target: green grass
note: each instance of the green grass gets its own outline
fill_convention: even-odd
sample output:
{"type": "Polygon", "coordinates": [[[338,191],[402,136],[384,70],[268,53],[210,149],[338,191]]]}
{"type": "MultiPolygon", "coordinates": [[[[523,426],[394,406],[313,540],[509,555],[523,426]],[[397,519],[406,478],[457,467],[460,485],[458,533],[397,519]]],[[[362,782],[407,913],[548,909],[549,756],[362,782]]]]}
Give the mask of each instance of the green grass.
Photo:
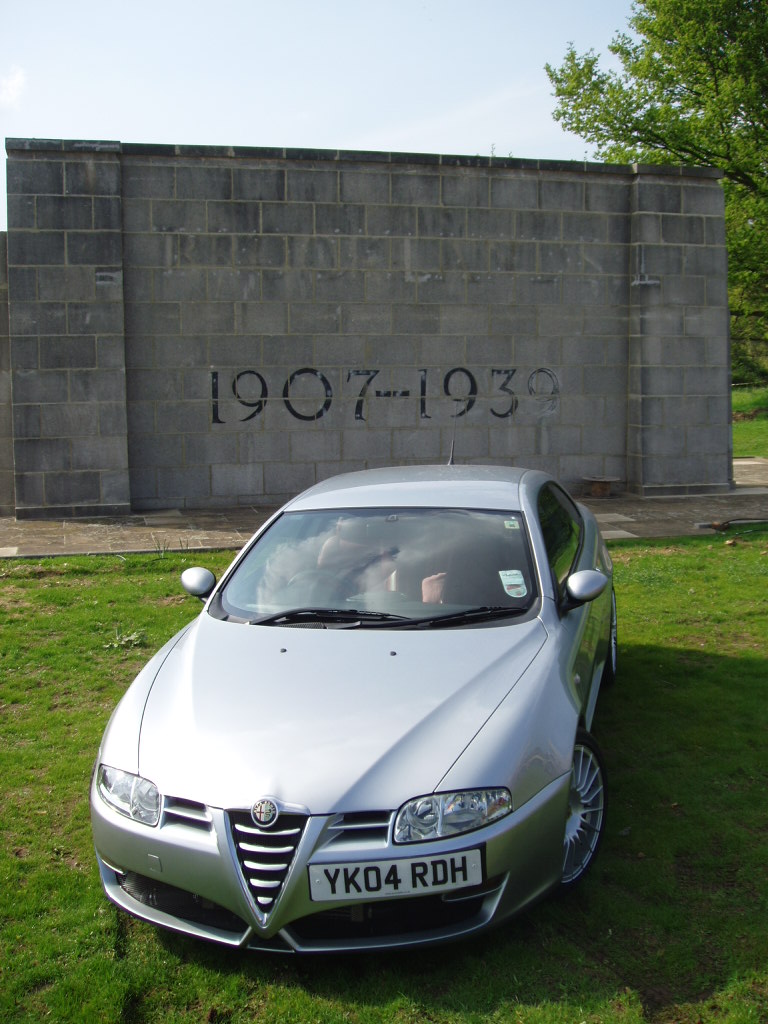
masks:
{"type": "MultiPolygon", "coordinates": [[[[193,561],[191,554],[0,562],[0,767],[3,789],[0,859],[0,1020],[102,1022],[301,1022],[492,1024],[760,1024],[768,1018],[768,758],[768,532],[755,529],[740,536],[613,544],[620,618],[620,670],[616,685],[601,696],[594,731],[606,754],[611,789],[605,844],[590,876],[569,898],[550,898],[502,929],[470,942],[404,954],[302,958],[232,952],[161,932],[118,912],[102,895],[91,844],[87,802],[89,777],[99,738],[112,708],[148,655],[200,608],[178,585],[178,574],[193,561]]],[[[231,556],[218,553],[202,560],[219,572],[231,556]]]]}
{"type": "Polygon", "coordinates": [[[732,393],[733,421],[733,445],[735,458],[758,457],[768,457],[768,387],[750,388],[734,387],[732,393]]]}

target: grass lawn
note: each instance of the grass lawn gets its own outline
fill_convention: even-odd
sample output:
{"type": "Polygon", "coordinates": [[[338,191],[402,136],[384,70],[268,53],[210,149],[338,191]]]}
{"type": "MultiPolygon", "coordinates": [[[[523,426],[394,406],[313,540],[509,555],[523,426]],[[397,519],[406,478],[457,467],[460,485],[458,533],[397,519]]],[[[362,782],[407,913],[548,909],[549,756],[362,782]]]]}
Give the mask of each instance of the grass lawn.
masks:
{"type": "Polygon", "coordinates": [[[733,445],[735,458],[755,457],[768,457],[768,387],[752,388],[733,387],[732,392],[733,424],[733,445]]]}
{"type": "MultiPolygon", "coordinates": [[[[134,1024],[184,1022],[299,1022],[491,1024],[765,1024],[768,1014],[768,531],[754,528],[740,536],[613,544],[620,618],[620,668],[617,683],[600,698],[594,730],[608,761],[610,805],[605,841],[593,872],[569,898],[552,897],[502,929],[470,942],[404,954],[303,958],[227,951],[158,931],[115,910],[102,894],[92,851],[87,802],[89,776],[101,733],[113,707],[144,660],[201,607],[179,589],[178,574],[193,561],[191,554],[0,561],[0,768],[3,790],[0,854],[0,1019],[5,1023],[42,1020],[134,1024]]],[[[218,553],[200,559],[219,572],[232,556],[218,553]]]]}

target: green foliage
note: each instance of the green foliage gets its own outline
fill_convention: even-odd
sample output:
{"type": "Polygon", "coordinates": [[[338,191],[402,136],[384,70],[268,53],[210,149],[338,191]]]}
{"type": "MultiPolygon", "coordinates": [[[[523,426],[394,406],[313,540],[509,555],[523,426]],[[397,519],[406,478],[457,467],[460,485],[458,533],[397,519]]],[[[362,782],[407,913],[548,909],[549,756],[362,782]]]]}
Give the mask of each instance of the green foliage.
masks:
{"type": "Polygon", "coordinates": [[[757,457],[768,458],[768,387],[758,388],[742,388],[738,387],[733,389],[732,405],[733,415],[733,453],[735,458],[757,457]]]}
{"type": "MultiPolygon", "coordinates": [[[[41,1021],[116,1024],[167,1022],[414,1024],[641,1024],[645,1021],[724,1024],[768,1020],[768,887],[766,883],[765,743],[768,720],[768,531],[746,523],[740,536],[612,545],[619,603],[620,663],[617,684],[600,697],[595,728],[608,764],[610,805],[605,841],[591,877],[565,899],[552,897],[496,933],[442,948],[354,957],[290,958],[225,950],[158,931],[115,910],[102,894],[91,843],[87,798],[91,768],[109,713],[151,651],[199,612],[200,603],[182,593],[177,576],[193,562],[191,554],[0,561],[0,773],[4,784],[0,855],[0,1020],[9,1024],[41,1021]]],[[[205,564],[220,574],[232,555],[203,555],[205,564]]]]}
{"type": "Polygon", "coordinates": [[[629,23],[634,35],[618,33],[608,48],[621,64],[621,71],[602,71],[594,51],[579,55],[571,45],[560,68],[545,67],[558,97],[554,117],[565,127],[596,146],[596,157],[610,162],[683,163],[720,167],[725,175],[726,220],[735,379],[748,383],[768,382],[768,104],[768,4],[763,0],[636,0],[629,23]]]}

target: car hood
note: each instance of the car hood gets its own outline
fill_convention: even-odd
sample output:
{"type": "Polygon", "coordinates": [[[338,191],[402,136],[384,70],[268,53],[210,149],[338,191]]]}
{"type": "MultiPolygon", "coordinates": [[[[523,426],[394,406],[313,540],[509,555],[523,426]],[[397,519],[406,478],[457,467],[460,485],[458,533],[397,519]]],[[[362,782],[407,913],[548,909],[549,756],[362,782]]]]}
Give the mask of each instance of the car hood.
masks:
{"type": "Polygon", "coordinates": [[[430,631],[319,629],[245,625],[222,621],[203,613],[182,637],[161,666],[147,699],[140,732],[139,770],[166,794],[220,807],[247,807],[266,794],[316,815],[341,811],[390,809],[418,794],[431,792],[515,684],[545,642],[546,632],[539,619],[493,627],[430,631]]]}

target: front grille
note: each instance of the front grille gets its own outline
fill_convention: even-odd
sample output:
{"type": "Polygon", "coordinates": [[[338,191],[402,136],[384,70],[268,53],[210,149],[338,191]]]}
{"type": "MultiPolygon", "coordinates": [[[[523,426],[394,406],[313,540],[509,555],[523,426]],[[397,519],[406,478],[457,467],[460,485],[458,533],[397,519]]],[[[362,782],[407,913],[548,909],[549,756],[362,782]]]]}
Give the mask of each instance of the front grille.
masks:
{"type": "Polygon", "coordinates": [[[241,935],[247,930],[247,925],[239,916],[215,903],[195,894],[149,877],[132,872],[117,874],[118,883],[125,892],[136,901],[148,907],[156,909],[173,917],[202,926],[241,935]]]}
{"type": "Polygon", "coordinates": [[[270,828],[262,828],[255,825],[249,811],[229,811],[228,816],[239,865],[242,875],[258,909],[266,914],[272,910],[284,883],[307,821],[306,815],[281,814],[276,824],[270,828]]]}
{"type": "Polygon", "coordinates": [[[390,830],[390,824],[393,814],[389,811],[380,812],[356,812],[336,815],[328,825],[329,843],[340,846],[350,844],[356,847],[373,845],[380,846],[387,844],[390,830]]]}
{"type": "Polygon", "coordinates": [[[203,804],[181,798],[165,796],[164,801],[164,824],[180,824],[201,831],[212,831],[212,819],[209,809],[203,804]]]}
{"type": "Polygon", "coordinates": [[[347,907],[342,906],[293,921],[286,929],[301,942],[317,942],[350,941],[369,938],[382,938],[423,933],[436,930],[451,929],[470,922],[481,913],[487,891],[475,893],[460,901],[448,901],[439,895],[376,901],[347,907]]]}

